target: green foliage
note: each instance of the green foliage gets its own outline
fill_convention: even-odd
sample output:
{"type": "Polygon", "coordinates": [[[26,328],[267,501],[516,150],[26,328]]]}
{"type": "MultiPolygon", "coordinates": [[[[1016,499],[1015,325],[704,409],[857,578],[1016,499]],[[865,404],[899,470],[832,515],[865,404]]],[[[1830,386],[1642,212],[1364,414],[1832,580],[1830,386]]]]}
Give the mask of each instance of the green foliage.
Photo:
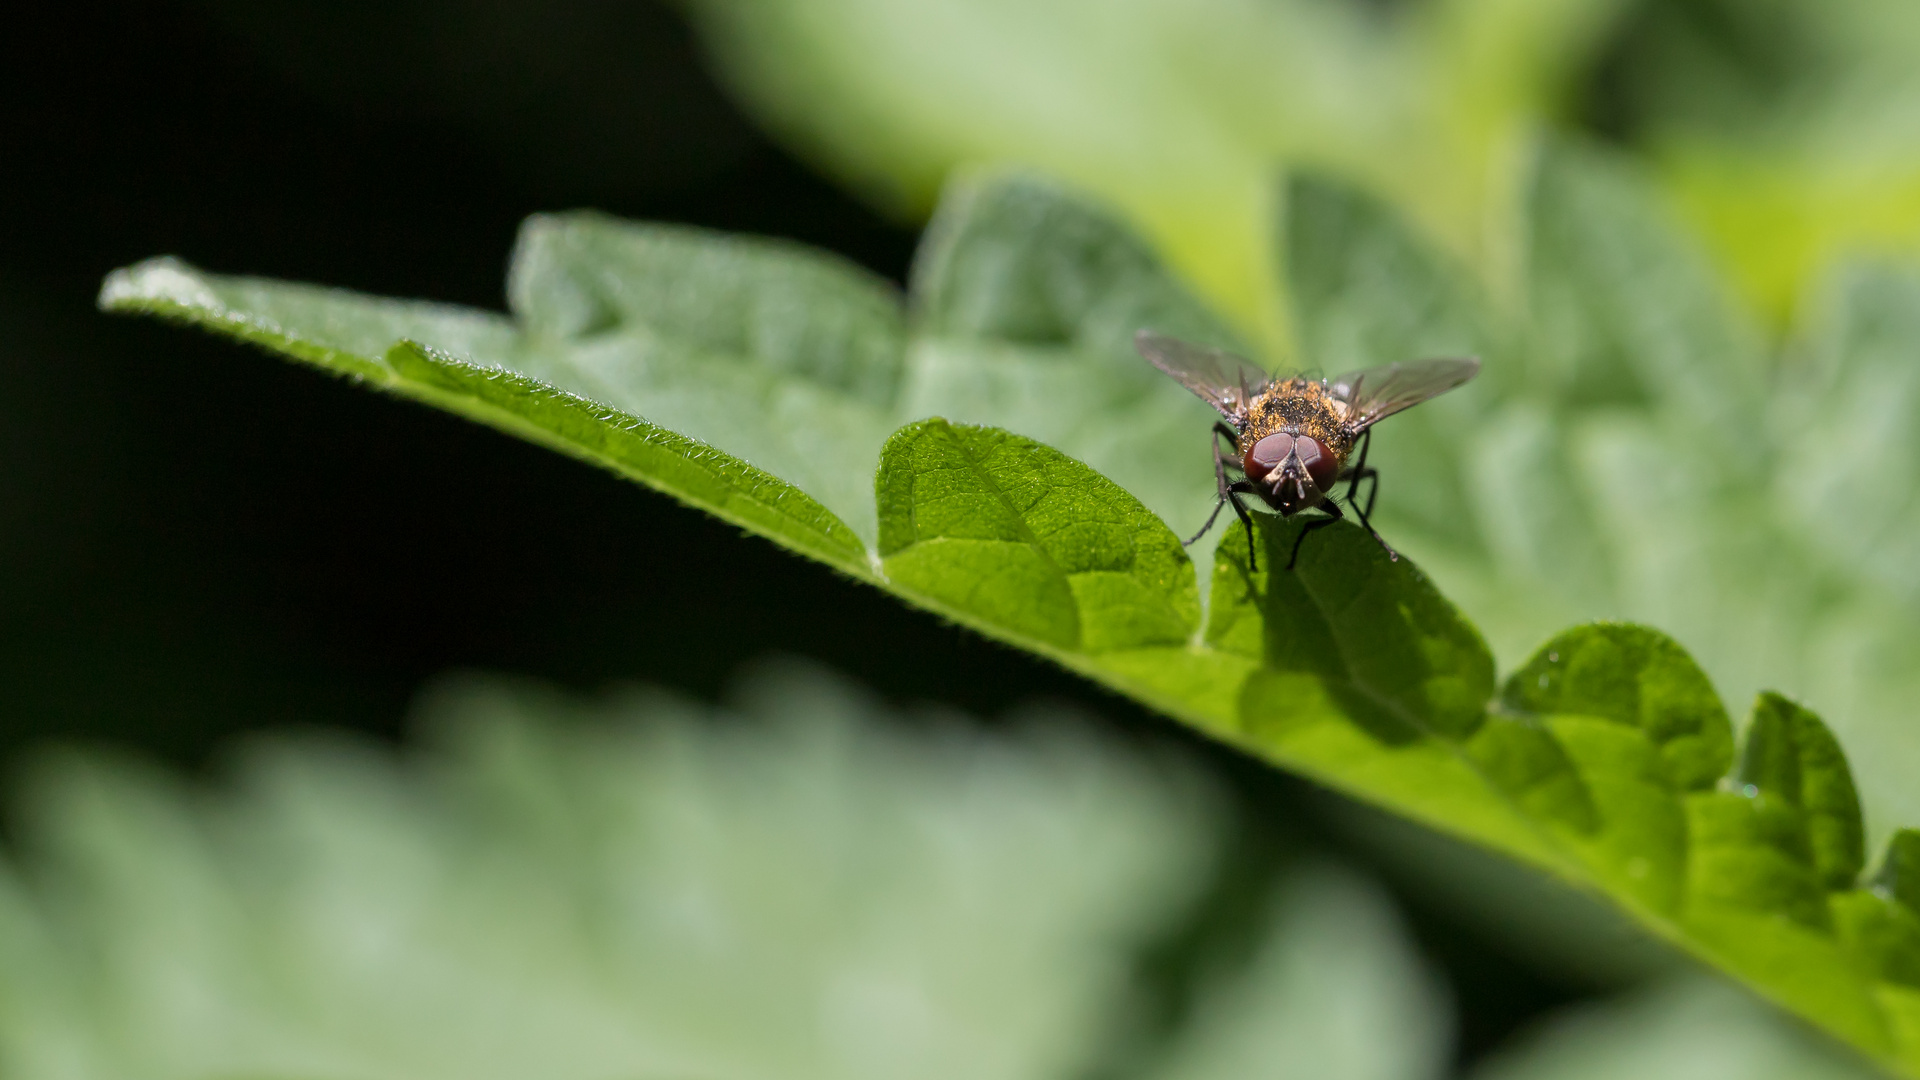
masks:
{"type": "MultiPolygon", "coordinates": [[[[1432,1080],[1448,1066],[1448,1004],[1385,895],[1361,877],[1275,851],[1276,870],[1246,881],[1247,906],[1222,936],[1207,894],[1234,875],[1224,799],[1174,754],[1146,754],[1057,709],[1028,709],[991,731],[947,714],[908,725],[855,688],[803,667],[757,669],[720,709],[641,689],[583,702],[531,684],[468,677],[435,685],[416,709],[417,748],[405,755],[331,736],[252,743],[210,791],[128,762],[70,753],[41,763],[13,826],[23,852],[0,869],[0,1069],[24,1080],[69,1076],[395,1078],[778,1076],[806,1078],[1131,1076],[1146,1080],[1236,1080],[1249,1076],[1432,1080]],[[1155,977],[1142,958],[1187,937],[1204,942],[1179,988],[1155,977]],[[1182,1003],[1162,1023],[1146,1023],[1171,991],[1182,1003]]],[[[1585,1057],[1642,1077],[1695,1075],[1701,1060],[1748,1067],[1740,1076],[1864,1074],[1723,987],[1678,985],[1649,1000],[1569,1015],[1493,1067],[1503,1080],[1556,1079],[1585,1057]]]]}
{"type": "Polygon", "coordinates": [[[1920,159],[1911,136],[1920,113],[1920,22],[1901,0],[1786,0],[1757,4],[1726,0],[1702,0],[1686,4],[1646,4],[1623,39],[1616,65],[1633,74],[1614,87],[1613,125],[1645,148],[1686,214],[1705,234],[1749,296],[1782,322],[1796,314],[1809,284],[1850,253],[1920,250],[1920,159]]]}
{"type": "Polygon", "coordinates": [[[882,206],[921,212],[955,166],[1013,161],[1044,168],[1112,201],[1142,225],[1186,275],[1243,322],[1282,342],[1274,263],[1260,245],[1276,210],[1267,176],[1277,166],[1332,166],[1385,194],[1480,268],[1498,277],[1514,194],[1527,142],[1545,126],[1582,118],[1636,149],[1740,289],[1778,327],[1787,325],[1831,266],[1859,252],[1920,252],[1920,22],[1904,0],[1693,0],[1686,2],[1423,0],[1381,8],[1316,0],[1268,2],[1141,0],[1118,7],[1081,0],[1034,3],[871,0],[682,0],[739,97],[774,131],[882,206]]]}
{"type": "Polygon", "coordinates": [[[1498,1049],[1491,1060],[1469,1074],[1475,1080],[1613,1080],[1629,1076],[1638,1080],[1837,1080],[1866,1073],[1859,1063],[1840,1058],[1808,1038],[1805,1032],[1774,1023],[1750,1001],[1723,985],[1689,979],[1653,988],[1630,998],[1556,1017],[1516,1045],[1498,1049]]]}
{"type": "Polygon", "coordinates": [[[1473,730],[1483,715],[1494,684],[1493,661],[1474,629],[1421,577],[1352,528],[1306,541],[1297,565],[1286,568],[1304,522],[1298,519],[1283,526],[1258,528],[1261,557],[1253,560],[1241,533],[1224,544],[1214,579],[1206,644],[1257,664],[1269,680],[1243,700],[1273,722],[1286,723],[1295,691],[1310,686],[1333,695],[1349,719],[1390,742],[1414,741],[1426,735],[1457,737],[1473,730]]]}
{"type": "Polygon", "coordinates": [[[937,418],[905,427],[887,445],[876,482],[882,527],[879,552],[888,582],[935,605],[971,615],[1061,650],[1090,652],[1184,643],[1200,613],[1192,566],[1167,526],[1118,486],[1043,444],[996,429],[956,426],[937,418]]]}
{"type": "MultiPolygon", "coordinates": [[[[1583,716],[1628,728],[1653,746],[1664,785],[1677,790],[1697,790],[1711,785],[1730,765],[1732,739],[1723,708],[1707,679],[1679,647],[1669,639],[1636,627],[1600,625],[1577,628],[1555,637],[1508,681],[1501,698],[1502,707],[1519,714],[1583,716]]],[[[1857,818],[1857,804],[1849,804],[1857,818]]]]}
{"type": "Polygon", "coordinates": [[[911,4],[885,0],[682,0],[737,94],[767,126],[869,197],[901,213],[925,212],[955,167],[1011,163],[1042,168],[1114,203],[1141,224],[1172,263],[1241,321],[1278,344],[1284,320],[1265,237],[1277,215],[1271,177],[1277,163],[1330,165],[1386,191],[1464,253],[1483,254],[1483,237],[1508,223],[1503,211],[1514,165],[1537,123],[1554,113],[1627,4],[1614,0],[1437,0],[1383,10],[1325,0],[1137,0],[1118,7],[1098,0],[920,0],[911,4]]]}
{"type": "MultiPolygon", "coordinates": [[[[1810,711],[1774,693],[1761,694],[1745,736],[1743,755],[1735,781],[1744,787],[1751,785],[1760,796],[1779,800],[1804,813],[1809,845],[1819,879],[1829,889],[1843,888],[1858,878],[1864,861],[1864,842],[1857,810],[1858,800],[1843,752],[1831,733],[1810,711]]],[[[1890,847],[1890,854],[1901,849],[1897,839],[1890,847]]]]}
{"type": "MultiPolygon", "coordinates": [[[[1548,618],[1662,611],[1707,650],[1722,687],[1809,645],[1792,637],[1745,656],[1751,633],[1808,613],[1781,599],[1830,605],[1836,589],[1862,603],[1884,586],[1809,567],[1784,524],[1756,536],[1752,506],[1772,506],[1775,480],[1801,464],[1792,441],[1747,439],[1774,407],[1758,387],[1758,347],[1634,175],[1565,149],[1545,157],[1531,199],[1534,291],[1516,313],[1486,306],[1379,203],[1320,178],[1295,182],[1287,261],[1305,340],[1342,366],[1473,346],[1488,354],[1488,378],[1382,427],[1377,450],[1387,476],[1431,479],[1442,498],[1382,516],[1383,526],[1434,578],[1347,524],[1312,534],[1294,571],[1284,569],[1299,526],[1261,515],[1253,536],[1225,527],[1203,586],[1177,544],[1210,505],[1206,408],[1133,355],[1126,338],[1138,326],[1223,341],[1216,324],[1112,217],[1042,182],[990,175],[959,187],[936,219],[903,310],[883,286],[834,260],[778,245],[575,217],[531,222],[512,268],[514,319],[211,275],[158,261],[110,277],[102,304],[189,320],[538,440],[622,472],[1004,641],[1039,652],[1283,767],[1597,890],[1652,932],[1713,963],[1875,1057],[1920,1075],[1920,996],[1906,979],[1920,960],[1899,888],[1855,889],[1863,828],[1843,743],[1883,835],[1910,806],[1892,746],[1915,752],[1867,709],[1836,740],[1811,712],[1765,697],[1740,755],[1714,684],[1675,641],[1638,625],[1586,625],[1554,637],[1496,691],[1494,652],[1434,583],[1464,598],[1500,644],[1546,636],[1548,618]]],[[[1885,881],[1907,880],[1898,854],[1885,881]]]]}
{"type": "MultiPolygon", "coordinates": [[[[1119,1034],[1147,989],[1131,971],[1132,953],[1181,925],[1222,852],[1222,802],[1197,773],[1099,738],[1069,715],[1034,712],[997,737],[947,719],[911,734],[862,693],[807,669],[765,669],[737,690],[735,709],[719,710],[640,690],[588,705],[533,686],[470,679],[438,686],[419,710],[427,745],[416,761],[350,742],[286,740],[249,747],[225,790],[210,798],[133,764],[70,756],[43,768],[23,814],[26,872],[0,875],[0,1064],[9,1076],[332,1077],[1075,1076],[1119,1034]]],[[[1310,947],[1345,950],[1346,987],[1242,985],[1229,970],[1203,982],[1249,1015],[1218,1017],[1217,1037],[1276,1055],[1289,1039],[1345,1070],[1375,1057],[1362,1024],[1319,1031],[1259,1024],[1322,997],[1317,1011],[1437,1029],[1445,1019],[1385,901],[1362,882],[1304,871],[1285,880],[1253,930],[1255,948],[1290,956],[1310,947]]],[[[1399,1051],[1418,1061],[1439,1051],[1439,1030],[1399,1051]]]]}

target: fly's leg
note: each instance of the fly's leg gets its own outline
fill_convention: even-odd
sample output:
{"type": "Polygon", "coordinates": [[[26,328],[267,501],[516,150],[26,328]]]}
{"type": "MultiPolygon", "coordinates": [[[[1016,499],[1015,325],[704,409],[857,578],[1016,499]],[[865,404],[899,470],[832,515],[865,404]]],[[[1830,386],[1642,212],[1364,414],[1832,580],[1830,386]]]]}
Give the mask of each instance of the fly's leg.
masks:
{"type": "MultiPolygon", "coordinates": [[[[1369,448],[1371,434],[1370,430],[1362,434],[1360,451],[1356,464],[1343,471],[1342,478],[1349,480],[1346,499],[1359,518],[1361,523],[1388,554],[1391,561],[1397,561],[1398,554],[1371,525],[1370,518],[1375,506],[1379,483],[1378,470],[1367,466],[1366,462],[1369,448]],[[1363,509],[1357,499],[1357,487],[1362,480],[1370,481],[1369,496],[1363,509]]],[[[1328,500],[1322,505],[1331,506],[1333,501],[1328,500]]]]}
{"type": "Polygon", "coordinates": [[[1377,498],[1379,482],[1377,470],[1372,468],[1351,469],[1346,475],[1351,480],[1346,497],[1349,507],[1354,510],[1362,525],[1380,539],[1369,522],[1377,498]],[[1370,480],[1369,494],[1363,508],[1356,494],[1358,483],[1370,480]]]}
{"type": "MultiPolygon", "coordinates": [[[[1202,528],[1191,537],[1183,541],[1183,546],[1190,546],[1211,530],[1221,510],[1231,497],[1223,491],[1216,504],[1202,528]]],[[[1237,501],[1234,506],[1239,509],[1237,501]]]]}
{"type": "MultiPolygon", "coordinates": [[[[1225,425],[1216,422],[1213,426],[1213,489],[1217,495],[1213,503],[1213,512],[1206,516],[1206,524],[1180,544],[1185,548],[1192,548],[1193,541],[1205,536],[1219,517],[1219,508],[1227,504],[1227,460],[1219,454],[1219,436],[1226,433],[1228,438],[1239,438],[1225,425]]],[[[1234,509],[1241,509],[1236,504],[1234,509]]]]}
{"type": "Polygon", "coordinates": [[[1255,487],[1250,481],[1243,479],[1228,486],[1226,498],[1233,506],[1246,532],[1249,549],[1249,572],[1258,573],[1257,558],[1251,516],[1239,498],[1241,494],[1255,492],[1255,487]]]}
{"type": "Polygon", "coordinates": [[[1220,441],[1223,437],[1237,449],[1239,434],[1223,422],[1216,422],[1213,429],[1214,437],[1212,441],[1217,490],[1217,502],[1203,527],[1183,544],[1189,546],[1206,534],[1214,525],[1222,508],[1230,503],[1247,533],[1249,545],[1249,567],[1252,572],[1257,572],[1257,556],[1254,549],[1254,535],[1251,516],[1240,499],[1241,494],[1255,493],[1256,489],[1253,483],[1245,478],[1230,483],[1227,479],[1227,469],[1239,467],[1230,464],[1221,451],[1220,441]]]}
{"type": "Polygon", "coordinates": [[[1377,469],[1368,468],[1356,476],[1356,480],[1368,480],[1372,482],[1370,486],[1368,499],[1364,510],[1360,510],[1349,494],[1349,501],[1359,512],[1363,522],[1368,522],[1373,511],[1379,484],[1377,469]]]}
{"type": "Polygon", "coordinates": [[[1327,499],[1319,503],[1319,508],[1327,512],[1329,516],[1305,521],[1292,548],[1286,568],[1289,572],[1293,570],[1303,543],[1311,532],[1330,526],[1344,518],[1336,502],[1331,499],[1327,499]]]}
{"type": "Polygon", "coordinates": [[[1374,479],[1374,485],[1369,497],[1367,510],[1361,514],[1363,522],[1372,509],[1372,501],[1377,492],[1377,470],[1369,469],[1367,465],[1368,454],[1370,449],[1371,428],[1361,434],[1359,454],[1355,463],[1343,470],[1340,479],[1350,480],[1346,497],[1349,503],[1359,509],[1355,499],[1359,482],[1363,479],[1374,479]]]}
{"type": "Polygon", "coordinates": [[[1216,421],[1212,428],[1215,434],[1214,449],[1217,477],[1220,483],[1221,499],[1232,504],[1248,538],[1250,572],[1258,573],[1256,548],[1251,516],[1240,499],[1239,495],[1256,493],[1257,489],[1251,478],[1244,477],[1230,484],[1225,481],[1225,469],[1229,467],[1239,469],[1238,463],[1230,467],[1221,457],[1219,439],[1224,438],[1238,451],[1239,433],[1225,423],[1216,421]]]}
{"type": "Polygon", "coordinates": [[[1219,500],[1202,529],[1183,544],[1190,545],[1211,529],[1222,507],[1231,504],[1247,533],[1249,544],[1249,566],[1251,572],[1257,572],[1257,557],[1254,553],[1254,538],[1251,516],[1240,499],[1240,495],[1255,492],[1254,486],[1244,479],[1227,484],[1223,478],[1219,500]]]}
{"type": "Polygon", "coordinates": [[[1226,478],[1227,462],[1220,451],[1219,438],[1222,434],[1237,443],[1237,435],[1223,423],[1215,422],[1212,449],[1216,476],[1217,494],[1216,504],[1202,528],[1191,537],[1183,542],[1183,546],[1190,546],[1211,530],[1223,506],[1230,501],[1234,501],[1236,512],[1244,519],[1245,511],[1231,495],[1231,486],[1226,478]]]}
{"type": "MultiPolygon", "coordinates": [[[[1373,480],[1373,486],[1367,487],[1367,507],[1361,510],[1352,493],[1352,488],[1348,488],[1347,502],[1359,516],[1359,523],[1365,526],[1388,559],[1396,562],[1400,561],[1400,552],[1394,552],[1394,547],[1386,541],[1386,536],[1380,536],[1380,529],[1373,527],[1373,502],[1380,494],[1380,469],[1368,469],[1363,473],[1356,473],[1354,486],[1358,487],[1357,480],[1373,480]]],[[[1332,500],[1327,500],[1323,505],[1332,505],[1332,500]]]]}

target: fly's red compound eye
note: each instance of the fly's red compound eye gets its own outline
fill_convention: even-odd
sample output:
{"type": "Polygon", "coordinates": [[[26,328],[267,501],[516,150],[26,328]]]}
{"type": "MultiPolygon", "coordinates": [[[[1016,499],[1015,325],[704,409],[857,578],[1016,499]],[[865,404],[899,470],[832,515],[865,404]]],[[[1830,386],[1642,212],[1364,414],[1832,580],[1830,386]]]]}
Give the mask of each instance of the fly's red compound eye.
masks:
{"type": "Polygon", "coordinates": [[[1295,448],[1294,436],[1284,433],[1276,433],[1263,437],[1246,452],[1243,462],[1243,468],[1248,478],[1257,482],[1263,481],[1288,458],[1295,448]]]}
{"type": "Polygon", "coordinates": [[[1333,456],[1314,438],[1302,435],[1294,439],[1293,448],[1318,489],[1323,492],[1331,491],[1338,474],[1338,465],[1333,456]]]}

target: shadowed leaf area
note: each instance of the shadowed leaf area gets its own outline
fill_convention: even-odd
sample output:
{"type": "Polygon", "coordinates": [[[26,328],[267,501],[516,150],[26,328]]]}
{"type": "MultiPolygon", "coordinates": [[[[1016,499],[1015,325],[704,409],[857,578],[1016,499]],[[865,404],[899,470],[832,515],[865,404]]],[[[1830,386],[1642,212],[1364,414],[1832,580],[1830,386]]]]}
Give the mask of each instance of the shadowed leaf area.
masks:
{"type": "MultiPolygon", "coordinates": [[[[1163,269],[1150,248],[1104,209],[1031,177],[983,175],[955,185],[930,226],[907,296],[829,256],[770,241],[569,215],[529,221],[511,269],[508,316],[204,273],[168,259],[110,276],[102,305],[190,322],[536,441],[649,485],[992,637],[1037,652],[1281,767],[1547,871],[1606,897],[1650,932],[1714,965],[1878,1060],[1920,1076],[1920,871],[1899,762],[1872,693],[1841,698],[1862,715],[1835,736],[1810,709],[1764,694],[1739,744],[1713,681],[1676,641],[1642,625],[1597,621],[1554,635],[1500,683],[1493,649],[1442,590],[1463,596],[1499,645],[1547,636],[1550,617],[1624,615],[1646,601],[1779,628],[1794,606],[1868,591],[1828,572],[1819,595],[1795,593],[1808,553],[1741,537],[1735,516],[1796,463],[1759,456],[1740,441],[1770,404],[1757,348],[1632,178],[1593,153],[1563,146],[1544,154],[1533,187],[1528,307],[1496,312],[1377,202],[1325,178],[1295,177],[1278,252],[1293,279],[1302,354],[1329,371],[1428,353],[1485,354],[1485,379],[1382,426],[1378,454],[1390,484],[1381,525],[1410,556],[1396,559],[1351,523],[1314,532],[1285,570],[1301,522],[1258,515],[1253,533],[1222,527],[1189,554],[1178,542],[1212,507],[1207,408],[1131,352],[1140,327],[1231,347],[1235,337],[1163,269]],[[1682,421],[1700,448],[1700,471],[1674,478],[1648,458],[1661,425],[1682,421]],[[1892,841],[1877,878],[1859,884],[1867,836],[1892,841]],[[1778,575],[1756,575],[1734,556],[1774,560],[1778,575]],[[1644,523],[1675,520],[1674,538],[1644,523]]],[[[1786,644],[1770,640],[1719,680],[1737,686],[1786,644]]],[[[1852,354],[1839,348],[1830,385],[1846,387],[1852,354]]],[[[1870,645],[1903,656],[1891,630],[1870,645]]],[[[1739,635],[1710,638],[1728,656],[1739,635]]]]}

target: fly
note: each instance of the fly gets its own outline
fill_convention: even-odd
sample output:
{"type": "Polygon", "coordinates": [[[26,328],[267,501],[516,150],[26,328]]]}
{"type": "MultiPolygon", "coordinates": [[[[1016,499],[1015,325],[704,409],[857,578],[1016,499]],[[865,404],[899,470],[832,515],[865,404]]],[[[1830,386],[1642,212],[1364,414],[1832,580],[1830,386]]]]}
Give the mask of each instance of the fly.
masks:
{"type": "Polygon", "coordinates": [[[1378,473],[1366,464],[1372,426],[1383,419],[1466,383],[1481,367],[1477,358],[1424,359],[1359,370],[1326,380],[1295,376],[1277,379],[1249,361],[1229,353],[1141,330],[1135,336],[1137,350],[1150,362],[1212,406],[1225,420],[1214,424],[1212,441],[1218,500],[1205,525],[1185,543],[1190,545],[1211,530],[1223,506],[1231,504],[1248,533],[1250,566],[1256,570],[1251,518],[1240,497],[1254,494],[1284,518],[1315,507],[1329,516],[1308,520],[1295,540],[1286,568],[1291,571],[1307,534],[1345,517],[1332,495],[1338,482],[1347,482],[1346,501],[1379,544],[1397,561],[1397,554],[1369,523],[1378,490],[1378,473]],[[1364,509],[1355,497],[1361,481],[1371,481],[1364,509]],[[1232,455],[1223,454],[1220,441],[1224,437],[1232,445],[1232,455]]]}

